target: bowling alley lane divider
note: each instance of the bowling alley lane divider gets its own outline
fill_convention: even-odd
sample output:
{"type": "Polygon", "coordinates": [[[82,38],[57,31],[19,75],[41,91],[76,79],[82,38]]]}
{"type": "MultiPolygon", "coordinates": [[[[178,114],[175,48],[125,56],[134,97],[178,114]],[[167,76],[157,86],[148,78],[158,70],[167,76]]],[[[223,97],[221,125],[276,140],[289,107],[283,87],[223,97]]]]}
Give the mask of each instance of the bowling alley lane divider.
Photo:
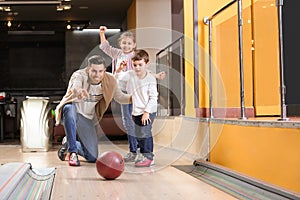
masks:
{"type": "Polygon", "coordinates": [[[55,175],[55,168],[50,168],[36,169],[32,168],[31,163],[14,162],[10,162],[12,163],[7,163],[0,166],[0,195],[1,199],[41,199],[45,200],[50,199],[52,189],[55,175]]]}

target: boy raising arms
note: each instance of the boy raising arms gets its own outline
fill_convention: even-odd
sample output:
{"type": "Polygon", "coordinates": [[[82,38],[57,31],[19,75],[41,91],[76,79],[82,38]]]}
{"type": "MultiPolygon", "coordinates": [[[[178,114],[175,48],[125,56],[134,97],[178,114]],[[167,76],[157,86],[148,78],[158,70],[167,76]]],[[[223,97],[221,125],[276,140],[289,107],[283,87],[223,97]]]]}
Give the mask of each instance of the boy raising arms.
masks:
{"type": "MultiPolygon", "coordinates": [[[[152,130],[152,126],[157,110],[157,100],[158,96],[156,79],[148,70],[149,61],[149,57],[148,53],[144,50],[135,50],[132,59],[133,70],[130,70],[120,74],[118,80],[122,86],[122,84],[128,84],[132,89],[132,94],[133,109],[132,114],[133,120],[135,124],[135,136],[137,139],[141,154],[143,155],[143,159],[135,163],[135,167],[148,167],[154,164],[153,143],[152,130]]],[[[124,61],[121,65],[127,65],[124,61]]]]}

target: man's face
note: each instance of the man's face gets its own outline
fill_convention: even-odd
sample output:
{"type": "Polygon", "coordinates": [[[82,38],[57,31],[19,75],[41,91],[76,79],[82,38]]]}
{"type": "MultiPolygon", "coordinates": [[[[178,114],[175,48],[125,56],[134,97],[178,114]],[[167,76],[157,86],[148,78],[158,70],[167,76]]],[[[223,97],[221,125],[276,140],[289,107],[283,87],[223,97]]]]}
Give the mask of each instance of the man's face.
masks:
{"type": "Polygon", "coordinates": [[[140,78],[144,78],[145,74],[146,75],[148,64],[144,62],[146,61],[143,59],[141,60],[137,60],[133,62],[133,69],[138,77],[140,78]]]}
{"type": "Polygon", "coordinates": [[[104,76],[104,74],[106,70],[105,66],[102,64],[99,65],[95,64],[91,64],[91,65],[88,69],[88,75],[90,80],[92,84],[99,84],[102,80],[104,76]]]}

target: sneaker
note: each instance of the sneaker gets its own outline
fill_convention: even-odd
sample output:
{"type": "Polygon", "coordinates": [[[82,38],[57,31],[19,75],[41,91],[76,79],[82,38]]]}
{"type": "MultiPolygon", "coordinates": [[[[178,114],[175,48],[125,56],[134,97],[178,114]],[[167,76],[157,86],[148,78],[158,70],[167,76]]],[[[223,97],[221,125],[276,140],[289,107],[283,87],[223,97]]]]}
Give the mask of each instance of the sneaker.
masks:
{"type": "Polygon", "coordinates": [[[149,167],[153,165],[154,165],[154,160],[151,160],[145,157],[144,158],[142,161],[135,163],[135,166],[138,167],[149,167]]]}
{"type": "Polygon", "coordinates": [[[62,141],[62,145],[58,151],[58,156],[61,161],[64,161],[67,154],[68,146],[67,140],[66,136],[65,136],[62,141]]]}
{"type": "Polygon", "coordinates": [[[124,162],[135,162],[135,160],[137,156],[137,154],[135,153],[130,152],[126,154],[123,159],[124,159],[124,162]]]}
{"type": "Polygon", "coordinates": [[[78,157],[76,153],[73,152],[69,154],[69,165],[72,166],[80,166],[80,161],[79,163],[78,157]]]}
{"type": "Polygon", "coordinates": [[[135,163],[137,163],[143,160],[144,160],[145,157],[144,157],[142,153],[137,153],[137,155],[135,159],[135,163]]]}

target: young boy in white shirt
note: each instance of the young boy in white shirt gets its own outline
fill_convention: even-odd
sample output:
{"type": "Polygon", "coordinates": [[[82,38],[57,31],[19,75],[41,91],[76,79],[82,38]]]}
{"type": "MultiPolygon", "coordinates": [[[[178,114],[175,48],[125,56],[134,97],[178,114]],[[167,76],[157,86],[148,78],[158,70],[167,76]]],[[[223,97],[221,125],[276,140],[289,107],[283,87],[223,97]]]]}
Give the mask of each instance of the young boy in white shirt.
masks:
{"type": "MultiPolygon", "coordinates": [[[[133,108],[132,115],[135,125],[135,136],[137,139],[140,150],[143,156],[143,159],[135,163],[135,167],[148,167],[154,164],[153,143],[152,130],[152,126],[157,110],[157,100],[158,96],[157,87],[157,83],[155,77],[148,71],[149,61],[149,57],[148,53],[144,50],[135,50],[134,54],[132,57],[133,70],[125,71],[127,72],[120,73],[118,77],[119,85],[126,85],[130,86],[132,92],[132,96],[133,108]]],[[[126,61],[120,64],[122,65],[126,65],[126,61]]]]}

